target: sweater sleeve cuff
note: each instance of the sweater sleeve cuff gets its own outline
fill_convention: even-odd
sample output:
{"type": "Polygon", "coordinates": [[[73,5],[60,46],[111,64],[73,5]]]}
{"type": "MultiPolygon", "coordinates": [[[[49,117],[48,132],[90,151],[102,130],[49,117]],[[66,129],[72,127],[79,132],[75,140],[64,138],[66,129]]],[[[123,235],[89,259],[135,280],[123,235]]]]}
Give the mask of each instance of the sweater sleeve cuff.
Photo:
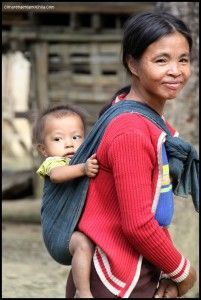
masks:
{"type": "Polygon", "coordinates": [[[160,276],[160,280],[163,279],[169,279],[170,277],[165,273],[161,272],[160,276]]]}
{"type": "Polygon", "coordinates": [[[170,280],[174,280],[173,281],[178,283],[183,281],[189,274],[190,267],[190,263],[189,260],[188,260],[182,256],[181,262],[176,270],[170,273],[164,274],[166,277],[166,278],[168,277],[172,279],[170,280]]]}

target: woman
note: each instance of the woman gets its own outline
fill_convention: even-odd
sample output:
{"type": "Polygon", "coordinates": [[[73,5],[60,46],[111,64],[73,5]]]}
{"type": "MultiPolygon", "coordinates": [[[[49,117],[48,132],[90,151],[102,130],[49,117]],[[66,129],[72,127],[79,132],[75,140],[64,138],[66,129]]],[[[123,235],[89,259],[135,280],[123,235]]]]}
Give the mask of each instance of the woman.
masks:
{"type": "MultiPolygon", "coordinates": [[[[106,129],[96,153],[100,168],[98,176],[90,182],[85,208],[78,226],[79,230],[85,233],[96,245],[93,261],[91,276],[91,290],[94,297],[103,298],[134,298],[175,297],[185,295],[196,281],[196,273],[187,258],[183,256],[171,241],[167,227],[171,222],[174,208],[172,186],[170,179],[168,159],[165,146],[166,134],[148,119],[136,113],[124,113],[112,120],[106,129]],[[163,276],[168,278],[160,280],[163,276]]],[[[165,104],[167,100],[175,99],[186,83],[190,75],[190,54],[192,46],[192,41],[189,30],[182,21],[167,13],[142,13],[129,19],[125,26],[122,46],[123,50],[123,64],[131,76],[131,87],[118,91],[112,102],[114,106],[116,102],[131,100],[139,102],[148,106],[164,119],[163,114],[165,104]]],[[[71,273],[67,281],[66,298],[74,296],[74,288],[71,273]]],[[[175,130],[165,121],[172,135],[176,135],[175,130]]]]}

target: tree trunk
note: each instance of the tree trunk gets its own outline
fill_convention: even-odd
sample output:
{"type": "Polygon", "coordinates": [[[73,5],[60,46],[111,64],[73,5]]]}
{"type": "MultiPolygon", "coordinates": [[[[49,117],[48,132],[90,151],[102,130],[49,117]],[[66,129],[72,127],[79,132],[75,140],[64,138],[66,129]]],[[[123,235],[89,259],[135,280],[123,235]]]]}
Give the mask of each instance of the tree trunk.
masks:
{"type": "Polygon", "coordinates": [[[168,12],[182,19],[187,25],[190,29],[193,37],[192,62],[191,76],[186,86],[177,98],[177,99],[172,101],[168,101],[167,107],[165,113],[167,119],[180,134],[180,135],[188,140],[197,146],[199,139],[199,92],[199,58],[198,54],[199,50],[199,2],[156,2],[156,11],[163,11],[168,12]]]}

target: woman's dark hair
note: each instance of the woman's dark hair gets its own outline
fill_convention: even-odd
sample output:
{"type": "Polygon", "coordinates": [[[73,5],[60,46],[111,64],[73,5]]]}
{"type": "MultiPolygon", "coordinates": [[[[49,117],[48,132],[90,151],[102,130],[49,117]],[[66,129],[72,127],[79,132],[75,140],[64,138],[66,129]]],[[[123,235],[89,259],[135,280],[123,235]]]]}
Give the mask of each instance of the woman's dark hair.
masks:
{"type": "Polygon", "coordinates": [[[45,123],[47,116],[53,116],[57,118],[61,118],[67,115],[75,115],[79,116],[83,123],[84,129],[85,131],[86,127],[86,123],[84,111],[81,110],[81,109],[74,106],[66,105],[56,105],[58,106],[49,107],[43,111],[39,114],[35,121],[35,123],[33,126],[32,136],[32,140],[34,144],[39,144],[43,143],[44,135],[44,129],[45,123]]]}
{"type": "Polygon", "coordinates": [[[124,87],[119,90],[115,93],[110,101],[106,103],[102,109],[101,110],[99,114],[99,118],[105,111],[107,111],[112,104],[112,103],[116,98],[118,95],[123,94],[128,94],[130,90],[130,85],[128,85],[124,87]]]}
{"type": "MultiPolygon", "coordinates": [[[[192,39],[190,31],[183,21],[172,15],[168,13],[162,12],[144,12],[137,15],[130,17],[126,22],[123,29],[122,50],[122,62],[128,73],[131,73],[126,62],[130,54],[134,59],[139,60],[149,45],[161,38],[172,33],[177,32],[181,33],[186,39],[189,45],[190,52],[192,48],[192,39]]],[[[116,97],[122,93],[128,93],[131,87],[126,86],[115,93],[110,104],[108,104],[101,110],[100,115],[101,115],[110,107],[112,102],[116,97]]]]}
{"type": "Polygon", "coordinates": [[[124,31],[122,43],[122,61],[125,68],[130,74],[130,71],[127,65],[127,59],[130,54],[134,59],[139,60],[149,45],[161,38],[172,33],[177,32],[181,33],[186,39],[189,45],[190,52],[192,48],[192,39],[190,31],[183,21],[172,15],[168,13],[162,12],[146,12],[130,17],[126,22],[124,26],[124,31]]]}

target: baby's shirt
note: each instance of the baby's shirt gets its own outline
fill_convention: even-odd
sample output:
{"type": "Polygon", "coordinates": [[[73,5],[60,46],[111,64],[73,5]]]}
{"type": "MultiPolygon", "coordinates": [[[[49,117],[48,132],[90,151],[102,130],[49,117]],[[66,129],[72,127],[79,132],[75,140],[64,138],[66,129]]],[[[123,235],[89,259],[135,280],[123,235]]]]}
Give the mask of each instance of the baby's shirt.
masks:
{"type": "Polygon", "coordinates": [[[43,177],[45,176],[49,176],[50,172],[53,168],[61,166],[65,166],[69,164],[70,159],[65,157],[62,157],[57,156],[53,157],[49,157],[44,160],[46,161],[44,161],[36,172],[38,174],[43,177]]]}

